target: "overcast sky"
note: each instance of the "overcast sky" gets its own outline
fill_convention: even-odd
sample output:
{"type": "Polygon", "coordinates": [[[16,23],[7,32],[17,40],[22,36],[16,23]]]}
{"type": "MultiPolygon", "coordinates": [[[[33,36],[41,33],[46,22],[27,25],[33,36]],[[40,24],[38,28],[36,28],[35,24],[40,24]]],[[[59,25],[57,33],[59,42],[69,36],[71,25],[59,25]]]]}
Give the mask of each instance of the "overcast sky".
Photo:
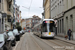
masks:
{"type": "Polygon", "coordinates": [[[22,18],[30,18],[34,15],[36,15],[40,17],[42,17],[41,13],[43,12],[43,7],[42,9],[43,5],[42,7],[43,3],[43,0],[32,0],[32,3],[31,2],[31,0],[16,0],[16,4],[20,6],[20,10],[22,11],[22,15],[21,13],[22,18]],[[30,7],[30,5],[31,5],[30,12],[29,9],[26,9],[30,7]],[[24,8],[25,6],[27,8],[24,8]],[[22,7],[23,5],[24,7],[22,7]],[[41,8],[40,9],[40,7],[41,7],[41,8]]]}

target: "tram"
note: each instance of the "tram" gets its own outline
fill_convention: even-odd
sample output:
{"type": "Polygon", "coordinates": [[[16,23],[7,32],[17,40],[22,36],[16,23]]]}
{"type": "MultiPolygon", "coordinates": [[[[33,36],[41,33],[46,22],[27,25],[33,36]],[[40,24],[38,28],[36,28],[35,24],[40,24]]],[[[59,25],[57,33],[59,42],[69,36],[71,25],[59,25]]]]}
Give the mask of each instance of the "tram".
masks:
{"type": "Polygon", "coordinates": [[[53,19],[45,19],[40,23],[35,25],[33,29],[33,34],[38,35],[40,37],[45,37],[54,38],[55,34],[55,23],[53,19]]]}

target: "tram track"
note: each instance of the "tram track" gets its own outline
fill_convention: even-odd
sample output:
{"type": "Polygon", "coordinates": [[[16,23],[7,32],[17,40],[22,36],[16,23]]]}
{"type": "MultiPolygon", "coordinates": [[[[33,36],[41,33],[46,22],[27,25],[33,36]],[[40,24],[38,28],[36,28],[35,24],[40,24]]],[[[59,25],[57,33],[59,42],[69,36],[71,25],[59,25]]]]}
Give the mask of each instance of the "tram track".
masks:
{"type": "MultiPolygon", "coordinates": [[[[38,37],[34,36],[37,38],[42,41],[50,47],[55,50],[55,49],[44,41],[38,37]]],[[[41,46],[39,44],[37,45],[41,46]]],[[[34,35],[30,35],[32,36],[34,35]]],[[[33,38],[35,37],[31,37],[33,38]]],[[[36,39],[34,39],[34,40],[35,40],[36,39]]],[[[40,47],[40,48],[41,48],[42,47],[40,47]]],[[[43,49],[42,48],[42,50],[43,50],[43,49]]]]}
{"type": "Polygon", "coordinates": [[[40,49],[41,50],[43,50],[38,43],[34,41],[35,39],[29,34],[34,42],[40,49]]]}
{"type": "MultiPolygon", "coordinates": [[[[24,34],[21,38],[21,39],[15,47],[15,49],[13,50],[68,50],[70,49],[65,49],[65,46],[71,46],[73,45],[68,43],[55,39],[42,39],[37,36],[33,35],[33,33],[28,33],[24,34]],[[55,47],[61,47],[59,48],[53,48],[55,47]]],[[[70,50],[72,50],[71,48],[70,50]]]]}
{"type": "MultiPolygon", "coordinates": [[[[48,39],[44,40],[36,36],[35,37],[41,40],[45,43],[51,47],[53,48],[53,45],[49,45],[50,44],[46,42],[49,41],[51,43],[55,44],[55,46],[58,46],[64,49],[65,47],[68,46],[73,46],[74,48],[74,45],[72,44],[66,43],[68,42],[63,42],[59,40],[54,39],[56,40],[52,41],[54,40],[46,40],[48,39]],[[59,45],[58,43],[59,41],[59,45]]],[[[69,50],[67,49],[65,49],[65,50],[69,50]]]]}
{"type": "Polygon", "coordinates": [[[57,40],[55,41],[63,44],[64,44],[68,46],[75,46],[75,45],[70,43],[64,42],[60,40],[55,39],[57,40]]]}

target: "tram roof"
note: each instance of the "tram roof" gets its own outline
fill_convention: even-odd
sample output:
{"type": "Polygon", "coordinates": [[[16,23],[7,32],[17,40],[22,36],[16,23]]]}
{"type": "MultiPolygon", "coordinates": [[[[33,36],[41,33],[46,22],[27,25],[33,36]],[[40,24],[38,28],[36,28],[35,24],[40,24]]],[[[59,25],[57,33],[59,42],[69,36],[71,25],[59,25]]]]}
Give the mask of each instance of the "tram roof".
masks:
{"type": "Polygon", "coordinates": [[[45,19],[42,21],[48,21],[49,20],[54,21],[54,19],[45,19]]]}

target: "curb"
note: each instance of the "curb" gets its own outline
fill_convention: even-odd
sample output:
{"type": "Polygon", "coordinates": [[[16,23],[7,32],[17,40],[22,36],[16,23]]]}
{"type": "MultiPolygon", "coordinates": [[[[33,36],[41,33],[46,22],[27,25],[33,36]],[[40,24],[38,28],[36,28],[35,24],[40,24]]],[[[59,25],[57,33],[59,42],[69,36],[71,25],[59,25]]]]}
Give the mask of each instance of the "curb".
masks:
{"type": "Polygon", "coordinates": [[[75,45],[75,43],[73,43],[69,41],[60,39],[56,37],[54,38],[62,41],[68,43],[75,45]]]}

